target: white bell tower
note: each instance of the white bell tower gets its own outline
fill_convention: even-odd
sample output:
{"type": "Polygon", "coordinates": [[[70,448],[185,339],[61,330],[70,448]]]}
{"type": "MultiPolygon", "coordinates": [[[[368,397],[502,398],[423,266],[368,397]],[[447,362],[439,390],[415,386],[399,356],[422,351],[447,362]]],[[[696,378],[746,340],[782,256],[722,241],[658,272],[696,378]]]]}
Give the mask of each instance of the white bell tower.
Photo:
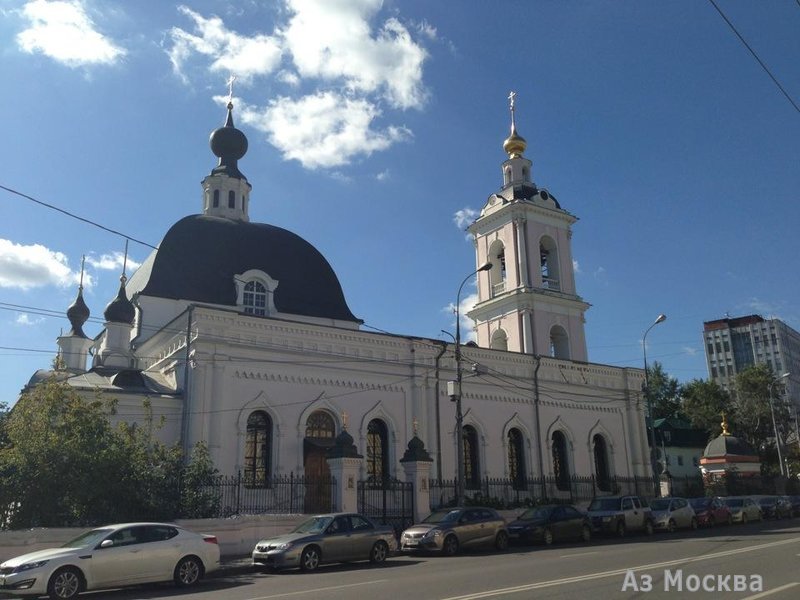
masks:
{"type": "Polygon", "coordinates": [[[576,292],[571,246],[572,226],[578,218],[562,208],[548,191],[536,187],[531,178],[531,161],[523,156],[527,143],[516,131],[515,116],[515,92],[509,95],[511,115],[511,134],[502,145],[509,158],[502,163],[503,187],[489,197],[478,218],[468,229],[474,237],[477,256],[476,264],[493,263],[493,268],[478,278],[478,304],[467,314],[476,321],[478,346],[581,361],[588,361],[584,331],[584,312],[590,307],[576,292]]]}

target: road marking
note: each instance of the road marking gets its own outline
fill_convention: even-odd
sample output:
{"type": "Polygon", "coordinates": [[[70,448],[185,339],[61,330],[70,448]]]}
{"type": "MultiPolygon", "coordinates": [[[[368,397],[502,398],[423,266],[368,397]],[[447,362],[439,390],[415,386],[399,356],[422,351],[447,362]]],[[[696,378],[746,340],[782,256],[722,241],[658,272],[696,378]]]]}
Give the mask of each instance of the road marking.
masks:
{"type": "Polygon", "coordinates": [[[359,586],[368,585],[386,582],[387,580],[373,580],[364,582],[319,588],[307,590],[283,593],[266,596],[256,597],[248,599],[246,600],[269,600],[269,599],[308,594],[327,591],[342,589],[359,586]]]}
{"type": "Polygon", "coordinates": [[[782,591],[796,586],[800,584],[799,582],[794,582],[764,592],[744,598],[743,600],[756,600],[782,591]]]}
{"type": "Polygon", "coordinates": [[[563,555],[559,557],[561,558],[568,558],[585,556],[599,553],[599,551],[594,551],[590,552],[586,552],[573,554],[563,555]]]}
{"type": "Polygon", "coordinates": [[[550,587],[599,579],[625,574],[629,571],[653,570],[680,564],[696,562],[734,555],[787,544],[800,542],[800,538],[791,538],[791,539],[731,550],[693,557],[682,558],[669,561],[619,569],[529,584],[507,588],[503,588],[459,596],[446,598],[441,600],[475,600],[508,594],[523,592],[550,587]]]}

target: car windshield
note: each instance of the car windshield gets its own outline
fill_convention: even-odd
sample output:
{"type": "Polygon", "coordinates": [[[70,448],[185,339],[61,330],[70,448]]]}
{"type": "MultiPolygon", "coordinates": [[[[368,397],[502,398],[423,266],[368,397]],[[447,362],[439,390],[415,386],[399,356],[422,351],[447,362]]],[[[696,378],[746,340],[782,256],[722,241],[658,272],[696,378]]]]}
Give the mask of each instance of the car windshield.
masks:
{"type": "Polygon", "coordinates": [[[519,516],[520,521],[521,520],[548,519],[552,510],[552,507],[538,507],[534,508],[531,508],[527,510],[519,516]]]}
{"type": "Polygon", "coordinates": [[[696,498],[696,499],[689,500],[693,508],[703,509],[708,507],[711,501],[707,498],[696,498]]]}
{"type": "Polygon", "coordinates": [[[433,523],[433,524],[445,522],[454,522],[458,520],[461,514],[461,510],[445,510],[441,511],[436,511],[432,513],[421,522],[426,523],[433,523]]]}
{"type": "Polygon", "coordinates": [[[657,511],[668,510],[670,504],[670,500],[666,499],[654,499],[650,504],[651,509],[657,511]]]}
{"type": "Polygon", "coordinates": [[[589,511],[610,511],[619,510],[619,499],[609,498],[594,498],[588,508],[589,511]]]}
{"type": "Polygon", "coordinates": [[[732,498],[728,498],[727,500],[726,498],[726,505],[730,507],[742,507],[743,505],[743,499],[732,498]]]}
{"type": "Polygon", "coordinates": [[[323,531],[331,522],[333,518],[329,516],[316,516],[305,521],[292,530],[292,533],[318,533],[323,531]]]}
{"type": "Polygon", "coordinates": [[[79,548],[95,546],[97,544],[108,535],[113,532],[113,529],[97,529],[89,531],[73,539],[62,545],[63,548],[79,548]]]}

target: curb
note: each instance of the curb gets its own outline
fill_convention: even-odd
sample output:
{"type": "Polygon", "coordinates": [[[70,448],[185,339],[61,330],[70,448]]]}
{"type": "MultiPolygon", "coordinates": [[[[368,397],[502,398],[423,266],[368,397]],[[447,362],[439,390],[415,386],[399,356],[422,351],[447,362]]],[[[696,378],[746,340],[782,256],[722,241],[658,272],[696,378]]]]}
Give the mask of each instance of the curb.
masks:
{"type": "Polygon", "coordinates": [[[257,570],[253,563],[250,555],[227,557],[221,559],[219,568],[208,575],[211,578],[222,577],[242,574],[254,572],[257,570]]]}

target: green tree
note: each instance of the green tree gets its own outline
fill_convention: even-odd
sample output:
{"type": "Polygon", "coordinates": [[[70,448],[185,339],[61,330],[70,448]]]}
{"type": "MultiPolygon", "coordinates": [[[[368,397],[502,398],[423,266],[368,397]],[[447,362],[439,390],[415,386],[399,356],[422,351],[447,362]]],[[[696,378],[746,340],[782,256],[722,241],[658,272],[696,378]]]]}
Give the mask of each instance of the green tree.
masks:
{"type": "Polygon", "coordinates": [[[778,433],[781,437],[785,437],[785,429],[789,421],[789,413],[786,404],[779,399],[782,388],[782,382],[776,378],[771,369],[766,364],[756,364],[741,371],[735,378],[732,393],[732,420],[735,433],[743,438],[755,449],[761,453],[762,461],[776,463],[775,452],[775,437],[771,412],[769,394],[773,393],[773,405],[778,433]]]}
{"type": "Polygon", "coordinates": [[[655,419],[678,416],[681,416],[680,385],[676,378],[671,377],[665,372],[661,363],[655,361],[653,365],[647,369],[650,402],[652,402],[653,418],[655,419]]]}
{"type": "Polygon", "coordinates": [[[54,526],[84,522],[94,509],[93,500],[98,487],[113,486],[114,480],[104,477],[122,458],[117,440],[109,423],[109,417],[114,411],[113,403],[99,399],[85,401],[64,383],[50,380],[23,394],[4,422],[5,445],[0,451],[0,470],[4,479],[2,487],[12,496],[14,504],[9,526],[54,526]]]}
{"type": "Polygon", "coordinates": [[[219,473],[212,462],[206,443],[199,442],[194,448],[189,462],[185,468],[183,474],[181,505],[180,515],[184,518],[207,518],[218,514],[221,500],[213,485],[219,481],[219,473]]]}
{"type": "Polygon", "coordinates": [[[731,413],[731,402],[729,394],[716,382],[707,380],[695,379],[683,385],[681,391],[681,411],[689,420],[694,427],[704,429],[709,432],[710,437],[714,437],[720,433],[721,412],[731,413]]]}

